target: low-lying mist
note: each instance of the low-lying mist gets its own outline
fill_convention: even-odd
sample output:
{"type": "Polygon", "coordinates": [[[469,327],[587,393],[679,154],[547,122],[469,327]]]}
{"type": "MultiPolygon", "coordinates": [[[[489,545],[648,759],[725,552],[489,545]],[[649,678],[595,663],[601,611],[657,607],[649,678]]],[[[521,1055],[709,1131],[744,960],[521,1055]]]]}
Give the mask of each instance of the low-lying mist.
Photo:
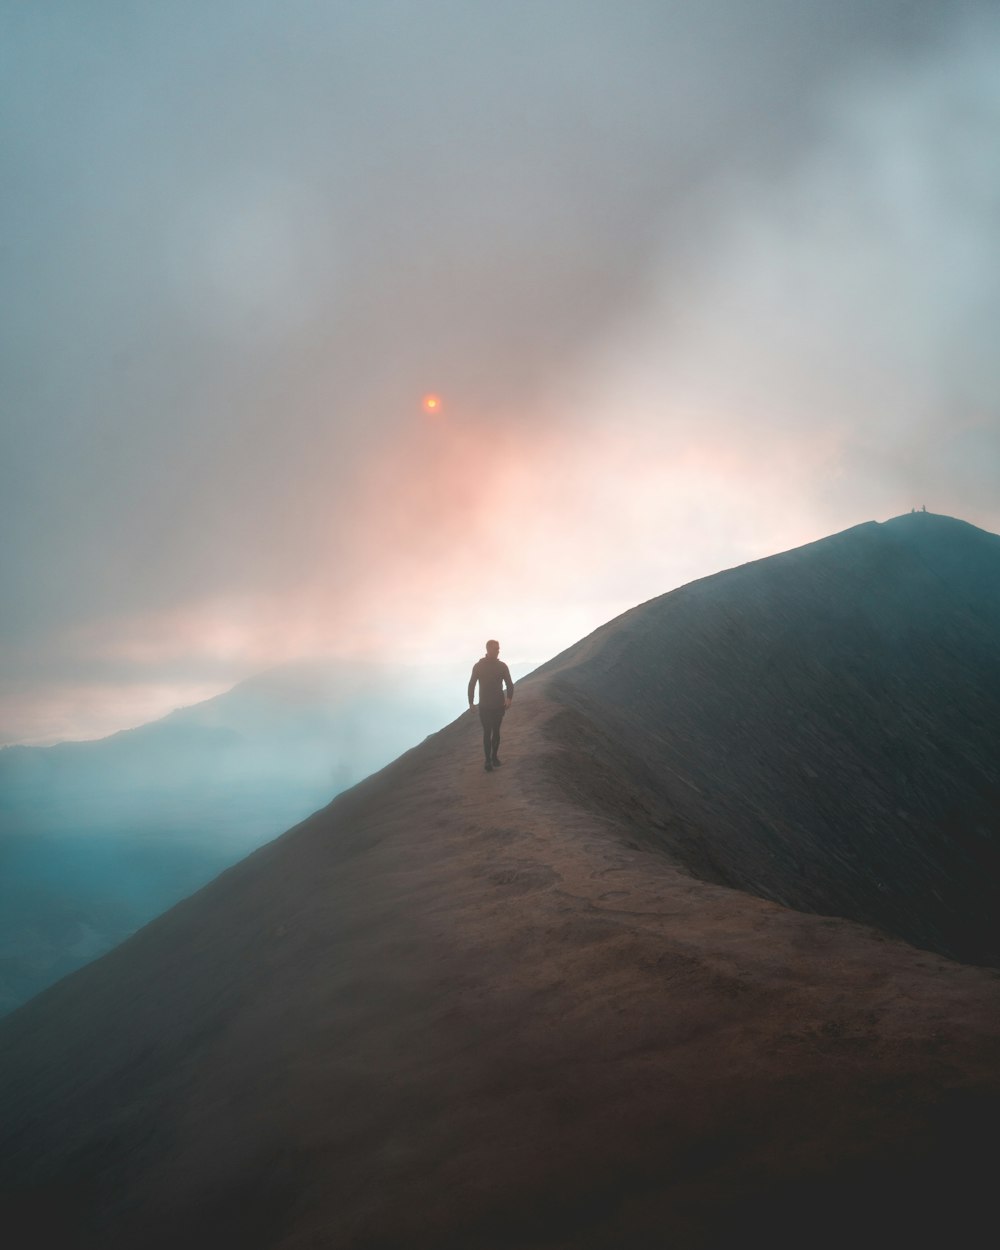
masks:
{"type": "Polygon", "coordinates": [[[0,751],[0,1014],[103,952],[267,840],[284,831],[457,716],[464,709],[468,665],[416,669],[324,663],[290,665],[264,673],[207,702],[179,710],[157,722],[99,740],[46,747],[11,747],[0,751]]]}

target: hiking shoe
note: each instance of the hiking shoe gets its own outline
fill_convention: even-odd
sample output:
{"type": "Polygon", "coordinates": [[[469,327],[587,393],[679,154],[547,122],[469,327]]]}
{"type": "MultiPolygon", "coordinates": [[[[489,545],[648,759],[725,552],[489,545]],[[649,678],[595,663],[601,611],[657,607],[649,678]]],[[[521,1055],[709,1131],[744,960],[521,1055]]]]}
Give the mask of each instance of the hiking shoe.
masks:
{"type": "Polygon", "coordinates": [[[493,764],[491,760],[487,759],[484,764],[484,770],[489,772],[493,770],[493,764]]]}
{"type": "Polygon", "coordinates": [[[497,756],[492,756],[492,764],[494,768],[501,766],[501,762],[497,756]]]}

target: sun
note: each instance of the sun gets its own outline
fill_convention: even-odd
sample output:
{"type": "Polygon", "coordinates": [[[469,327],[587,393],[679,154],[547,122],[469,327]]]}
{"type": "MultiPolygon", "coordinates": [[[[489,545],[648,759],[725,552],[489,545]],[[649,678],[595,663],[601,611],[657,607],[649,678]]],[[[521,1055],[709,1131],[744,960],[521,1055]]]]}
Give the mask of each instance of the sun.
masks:
{"type": "Polygon", "coordinates": [[[440,397],[436,394],[431,393],[424,395],[422,402],[422,407],[425,412],[429,414],[435,414],[440,412],[442,408],[442,402],[440,397]]]}

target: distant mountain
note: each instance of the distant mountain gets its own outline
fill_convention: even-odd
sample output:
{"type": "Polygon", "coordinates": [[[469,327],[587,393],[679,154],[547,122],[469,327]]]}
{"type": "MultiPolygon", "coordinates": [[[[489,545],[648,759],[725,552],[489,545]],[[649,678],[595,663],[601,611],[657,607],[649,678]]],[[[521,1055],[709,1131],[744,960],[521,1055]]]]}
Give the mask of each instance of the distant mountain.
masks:
{"type": "Polygon", "coordinates": [[[100,954],[260,844],[301,819],[432,732],[464,705],[467,664],[419,668],[390,664],[302,663],[283,666],[246,680],[227,693],[149,724],[96,741],[0,749],[0,1013],[10,1009],[63,975],[100,954]]]}
{"type": "Polygon", "coordinates": [[[0,1216],[13,1243],[98,1250],[201,1248],[380,1250],[608,1250],[611,1246],[721,1250],[754,1239],[776,1250],[978,1245],[994,1221],[994,1181],[1000,1162],[1000,974],[933,953],[947,948],[981,965],[994,960],[996,809],[1000,539],[956,522],[926,514],[868,526],[692,584],[624,614],[518,684],[495,773],[483,772],[478,721],[465,714],[91,963],[0,1021],[0,1216]]]}

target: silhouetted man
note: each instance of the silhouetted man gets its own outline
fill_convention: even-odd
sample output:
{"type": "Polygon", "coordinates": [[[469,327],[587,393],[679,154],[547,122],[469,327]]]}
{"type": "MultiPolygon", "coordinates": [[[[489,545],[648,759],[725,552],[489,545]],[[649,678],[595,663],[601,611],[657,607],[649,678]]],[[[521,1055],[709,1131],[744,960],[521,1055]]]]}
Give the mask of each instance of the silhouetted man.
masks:
{"type": "Polygon", "coordinates": [[[511,705],[514,687],[507,665],[499,660],[499,644],[495,639],[486,642],[486,655],[474,665],[468,688],[468,708],[472,709],[476,683],[479,682],[479,715],[483,730],[483,741],[486,772],[501,764],[497,754],[500,738],[500,725],[506,709],[511,705]]]}

